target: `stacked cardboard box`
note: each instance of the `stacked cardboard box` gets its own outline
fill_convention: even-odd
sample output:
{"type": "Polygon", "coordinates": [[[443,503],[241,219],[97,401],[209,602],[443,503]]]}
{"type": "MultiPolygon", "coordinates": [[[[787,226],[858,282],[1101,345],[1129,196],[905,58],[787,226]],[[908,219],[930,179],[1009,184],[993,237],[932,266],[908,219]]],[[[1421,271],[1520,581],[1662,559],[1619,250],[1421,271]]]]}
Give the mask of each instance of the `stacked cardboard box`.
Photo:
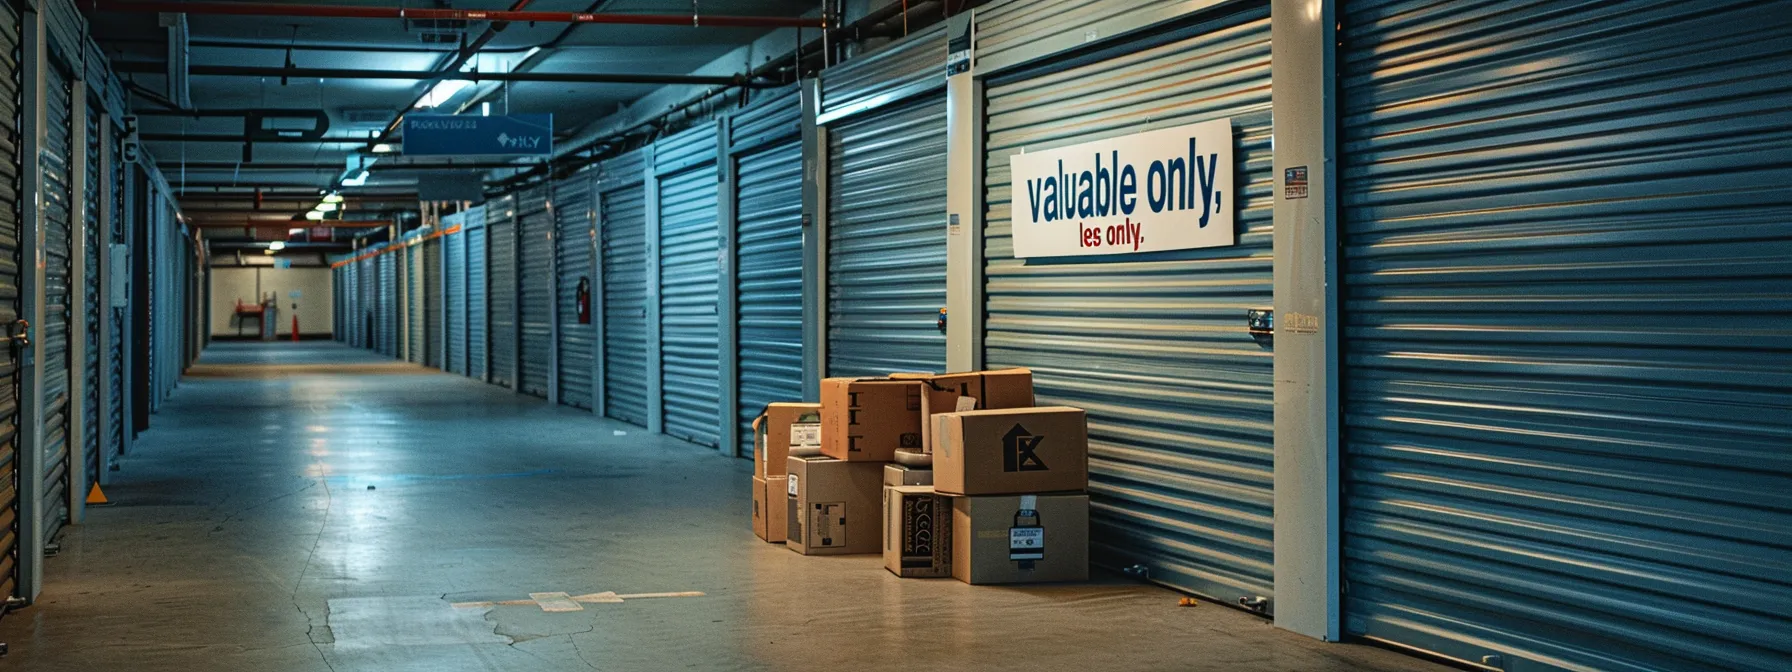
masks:
{"type": "Polygon", "coordinates": [[[878,378],[835,378],[823,380],[820,404],[773,404],[757,424],[754,528],[768,541],[783,540],[790,549],[806,556],[882,552],[887,570],[903,578],[956,578],[971,584],[1086,580],[1088,561],[1087,432],[1083,410],[1064,407],[1033,408],[1032,373],[1025,368],[941,375],[904,373],[878,378]],[[818,446],[820,455],[796,455],[791,449],[798,441],[818,446]],[[915,466],[914,456],[923,456],[933,469],[915,466]],[[782,471],[768,466],[781,460],[782,471]]]}

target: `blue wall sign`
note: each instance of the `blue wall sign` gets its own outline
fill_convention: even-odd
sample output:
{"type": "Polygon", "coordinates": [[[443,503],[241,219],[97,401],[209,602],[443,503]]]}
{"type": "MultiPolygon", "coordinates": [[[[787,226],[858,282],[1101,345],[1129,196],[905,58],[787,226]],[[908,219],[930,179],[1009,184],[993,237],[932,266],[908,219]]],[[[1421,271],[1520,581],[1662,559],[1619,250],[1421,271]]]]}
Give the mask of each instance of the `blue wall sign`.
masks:
{"type": "Polygon", "coordinates": [[[552,155],[552,114],[524,114],[504,116],[440,115],[413,114],[405,115],[402,153],[406,155],[442,156],[501,155],[552,155]]]}

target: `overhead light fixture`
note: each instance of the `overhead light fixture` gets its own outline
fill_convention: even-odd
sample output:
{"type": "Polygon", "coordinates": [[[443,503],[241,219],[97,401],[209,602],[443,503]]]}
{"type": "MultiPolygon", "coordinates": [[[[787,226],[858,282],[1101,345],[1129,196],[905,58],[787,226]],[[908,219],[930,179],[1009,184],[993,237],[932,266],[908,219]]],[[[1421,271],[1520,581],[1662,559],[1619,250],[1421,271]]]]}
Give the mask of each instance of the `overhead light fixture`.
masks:
{"type": "Polygon", "coordinates": [[[286,242],[282,241],[273,241],[268,244],[268,249],[270,252],[283,250],[286,246],[286,242]]]}
{"type": "Polygon", "coordinates": [[[338,204],[327,202],[319,203],[314,209],[319,212],[327,213],[336,211],[338,208],[338,204]]]}
{"type": "Polygon", "coordinates": [[[322,221],[324,218],[324,212],[314,210],[309,212],[305,213],[305,219],[311,221],[322,221]]]}
{"type": "Polygon", "coordinates": [[[395,149],[391,144],[381,143],[376,145],[372,148],[372,152],[377,153],[391,153],[395,151],[395,149]]]}
{"type": "Polygon", "coordinates": [[[324,203],[330,203],[335,204],[342,203],[344,199],[339,193],[331,193],[326,195],[322,199],[324,203]]]}
{"type": "Polygon", "coordinates": [[[517,62],[520,64],[528,61],[528,60],[541,52],[541,49],[538,45],[537,47],[532,47],[523,54],[522,58],[517,62]]]}
{"type": "Polygon", "coordinates": [[[306,230],[302,228],[290,228],[288,234],[289,235],[297,235],[305,232],[306,230]]]}
{"type": "Polygon", "coordinates": [[[442,80],[433,86],[430,90],[414,107],[421,109],[438,107],[445,104],[461,91],[474,83],[468,80],[442,80]]]}
{"type": "Polygon", "coordinates": [[[271,249],[268,249],[264,250],[264,255],[268,255],[271,256],[275,254],[275,250],[271,249]]]}
{"type": "Polygon", "coordinates": [[[489,117],[490,115],[491,106],[490,102],[481,102],[481,115],[489,117]]]}
{"type": "Polygon", "coordinates": [[[356,177],[342,179],[341,186],[346,187],[359,187],[364,185],[370,174],[367,170],[361,170],[356,177]]]}

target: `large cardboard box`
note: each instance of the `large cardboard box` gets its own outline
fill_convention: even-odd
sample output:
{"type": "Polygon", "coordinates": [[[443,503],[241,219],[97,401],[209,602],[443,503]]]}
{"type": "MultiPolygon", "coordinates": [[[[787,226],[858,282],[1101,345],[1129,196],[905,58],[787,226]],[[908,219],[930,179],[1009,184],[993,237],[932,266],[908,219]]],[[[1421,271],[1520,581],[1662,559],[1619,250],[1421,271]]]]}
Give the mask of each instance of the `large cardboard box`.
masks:
{"type": "Polygon", "coordinates": [[[870,378],[829,378],[823,380],[821,394],[822,454],[845,461],[892,462],[897,448],[920,449],[922,445],[920,423],[921,381],[909,379],[870,378]]]}
{"type": "Polygon", "coordinates": [[[1026,408],[1034,406],[1032,371],[1023,367],[990,371],[932,375],[923,378],[922,403],[922,427],[924,452],[933,452],[932,417],[942,413],[975,410],[1026,408]]]}
{"type": "Polygon", "coordinates": [[[934,455],[934,486],[942,493],[958,495],[1009,494],[1085,490],[1087,486],[1087,430],[1084,410],[1068,407],[1041,407],[1026,409],[1002,409],[940,414],[934,418],[939,450],[934,455]]]}
{"type": "Polygon", "coordinates": [[[884,488],[884,545],[883,556],[886,569],[903,578],[944,578],[952,575],[951,537],[953,509],[952,498],[937,494],[928,486],[892,486],[884,488]]]}
{"type": "Polygon", "coordinates": [[[755,474],[761,478],[783,475],[789,450],[792,445],[819,445],[820,423],[820,404],[811,403],[773,402],[754,422],[754,448],[755,474]]]}
{"type": "Polygon", "coordinates": [[[779,476],[763,478],[755,476],[753,480],[753,507],[752,518],[755,535],[769,543],[782,543],[786,542],[787,516],[787,476],[779,476]]]}
{"type": "Polygon", "coordinates": [[[792,550],[807,555],[873,554],[881,552],[882,465],[877,463],[843,461],[825,457],[789,457],[787,461],[787,546],[792,550]]]}
{"type": "Polygon", "coordinates": [[[1087,580],[1089,571],[1088,496],[1081,494],[1029,494],[953,498],[952,549],[952,576],[969,584],[1025,583],[1087,580]]]}
{"type": "Polygon", "coordinates": [[[884,469],[884,486],[931,486],[933,482],[933,472],[929,469],[924,469],[898,464],[885,464],[884,469]]]}

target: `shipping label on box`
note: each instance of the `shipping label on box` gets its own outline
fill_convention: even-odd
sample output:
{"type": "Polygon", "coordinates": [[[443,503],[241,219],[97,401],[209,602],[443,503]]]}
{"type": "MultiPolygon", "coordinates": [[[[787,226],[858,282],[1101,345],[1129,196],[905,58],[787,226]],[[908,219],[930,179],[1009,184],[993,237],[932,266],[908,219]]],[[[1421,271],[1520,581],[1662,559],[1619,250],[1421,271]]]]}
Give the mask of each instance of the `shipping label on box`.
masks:
{"type": "Polygon", "coordinates": [[[951,576],[952,570],[951,548],[952,510],[951,498],[933,493],[932,488],[924,486],[894,486],[885,488],[885,536],[884,559],[886,569],[904,578],[941,578],[951,576]]]}
{"type": "Polygon", "coordinates": [[[920,424],[921,382],[913,379],[876,379],[830,378],[822,382],[821,438],[822,452],[827,456],[847,461],[888,462],[893,460],[897,449],[921,450],[922,436],[920,424]]]}
{"type": "Polygon", "coordinates": [[[934,417],[938,449],[934,456],[934,486],[942,493],[961,495],[999,494],[1083,490],[1087,488],[1087,432],[1085,412],[1071,407],[1043,407],[1027,409],[1003,409],[941,414],[934,417]]]}
{"type": "Polygon", "coordinates": [[[1086,580],[1088,576],[1088,496],[1080,494],[1039,494],[962,497],[952,498],[953,519],[952,576],[972,584],[1015,583],[1086,580]]]}
{"type": "MultiPolygon", "coordinates": [[[[767,406],[764,412],[753,422],[755,474],[764,477],[783,475],[790,446],[801,445],[794,440],[793,433],[799,425],[819,427],[820,417],[820,405],[811,403],[775,402],[767,406]]],[[[813,440],[818,443],[819,437],[813,440]]]]}

